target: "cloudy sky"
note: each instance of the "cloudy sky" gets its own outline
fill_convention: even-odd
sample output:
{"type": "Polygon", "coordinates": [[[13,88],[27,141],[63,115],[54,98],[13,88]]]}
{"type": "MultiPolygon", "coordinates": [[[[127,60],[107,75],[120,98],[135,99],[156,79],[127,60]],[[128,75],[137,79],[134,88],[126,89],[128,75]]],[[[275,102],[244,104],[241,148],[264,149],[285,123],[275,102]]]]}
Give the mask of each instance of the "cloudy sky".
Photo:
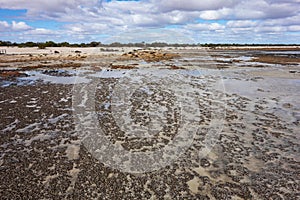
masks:
{"type": "Polygon", "coordinates": [[[0,0],[0,40],[8,40],[17,42],[50,40],[58,42],[66,41],[71,42],[84,42],[99,41],[106,43],[115,41],[124,42],[151,42],[155,41],[175,43],[294,43],[300,43],[300,0],[130,0],[59,0],[0,0]]]}

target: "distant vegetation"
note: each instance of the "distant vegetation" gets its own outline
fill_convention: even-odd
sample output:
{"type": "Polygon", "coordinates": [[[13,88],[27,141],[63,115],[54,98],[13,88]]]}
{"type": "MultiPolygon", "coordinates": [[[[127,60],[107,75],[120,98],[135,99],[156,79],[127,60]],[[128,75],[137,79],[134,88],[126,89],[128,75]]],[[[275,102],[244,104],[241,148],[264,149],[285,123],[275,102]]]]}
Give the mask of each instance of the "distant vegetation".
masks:
{"type": "Polygon", "coordinates": [[[0,46],[16,46],[21,48],[26,47],[37,47],[41,49],[44,49],[48,47],[142,47],[140,48],[149,47],[191,47],[195,46],[210,47],[216,47],[237,46],[291,46],[300,45],[298,44],[238,44],[234,43],[230,44],[215,44],[211,43],[199,44],[201,43],[195,44],[170,44],[161,42],[147,43],[143,42],[137,43],[127,43],[127,44],[116,42],[109,44],[103,44],[99,42],[94,41],[89,43],[80,43],[80,44],[64,42],[58,43],[52,42],[54,41],[38,42],[33,42],[17,43],[15,42],[13,43],[9,41],[0,41],[0,46]]]}

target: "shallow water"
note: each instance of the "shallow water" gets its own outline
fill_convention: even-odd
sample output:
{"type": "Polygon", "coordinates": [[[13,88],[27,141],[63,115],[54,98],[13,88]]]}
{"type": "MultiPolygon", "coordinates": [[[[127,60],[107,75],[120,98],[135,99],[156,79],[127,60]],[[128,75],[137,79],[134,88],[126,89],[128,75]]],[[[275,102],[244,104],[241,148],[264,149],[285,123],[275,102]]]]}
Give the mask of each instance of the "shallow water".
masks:
{"type": "MultiPolygon", "coordinates": [[[[285,77],[276,77],[276,74],[265,76],[263,72],[279,71],[273,64],[262,69],[237,67],[223,70],[202,68],[187,70],[171,70],[152,68],[140,70],[118,70],[104,69],[96,71],[90,70],[60,70],[46,74],[44,70],[26,71],[29,77],[1,80],[0,99],[1,120],[0,125],[0,189],[1,195],[13,200],[16,196],[49,199],[65,198],[70,199],[82,198],[89,199],[122,199],[126,198],[151,199],[231,199],[273,199],[277,198],[296,199],[299,192],[299,150],[300,132],[299,128],[300,112],[299,93],[300,83],[297,74],[289,74],[290,69],[283,65],[280,72],[285,73],[285,77]],[[97,154],[105,145],[96,146],[95,153],[86,145],[103,141],[97,137],[89,141],[82,138],[90,129],[78,133],[77,126],[95,127],[96,123],[107,138],[107,141],[134,152],[154,150],[167,146],[177,134],[184,133],[193,139],[188,148],[181,146],[184,152],[166,166],[159,161],[155,171],[140,173],[129,173],[131,169],[121,170],[112,163],[108,164],[97,158],[97,154]],[[140,139],[136,133],[122,132],[129,123],[137,126],[128,131],[145,131],[149,127],[153,127],[148,135],[140,139]],[[124,109],[121,99],[128,100],[125,114],[117,111],[124,109]],[[152,133],[165,124],[167,124],[159,134],[152,133]],[[195,125],[198,131],[185,132],[195,125]],[[76,120],[78,116],[85,120],[81,124],[76,120]],[[184,120],[190,120],[190,126],[184,126],[184,120]],[[175,96],[169,91],[176,91],[175,96]],[[183,107],[184,113],[178,112],[183,107]],[[211,132],[218,131],[218,135],[211,132]]],[[[156,162],[146,163],[147,159],[140,159],[139,169],[148,169],[156,162]]],[[[174,159],[175,154],[158,154],[157,162],[164,158],[174,159]]],[[[109,159],[115,156],[108,150],[113,146],[108,146],[103,157],[109,159]]],[[[248,63],[248,57],[239,54],[233,56],[248,63]]],[[[186,59],[191,61],[198,56],[194,56],[186,59]]],[[[115,161],[120,162],[120,156],[115,161]]],[[[198,62],[197,66],[203,65],[198,62]]]]}

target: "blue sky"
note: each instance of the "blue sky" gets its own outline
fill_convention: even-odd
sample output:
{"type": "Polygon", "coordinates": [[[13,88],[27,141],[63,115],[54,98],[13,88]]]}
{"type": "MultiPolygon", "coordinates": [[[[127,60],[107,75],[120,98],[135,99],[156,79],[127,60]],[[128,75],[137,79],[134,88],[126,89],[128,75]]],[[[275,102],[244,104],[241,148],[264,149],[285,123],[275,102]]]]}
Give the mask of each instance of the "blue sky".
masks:
{"type": "Polygon", "coordinates": [[[0,0],[0,40],[9,40],[14,42],[39,41],[51,40],[58,42],[66,41],[71,42],[82,42],[99,41],[104,43],[115,42],[152,42],[157,41],[175,43],[290,43],[300,43],[300,0],[206,0],[191,0],[187,1],[179,0],[141,0],[137,1],[95,0],[53,0],[49,1],[37,0],[26,1],[22,0],[0,0]]]}

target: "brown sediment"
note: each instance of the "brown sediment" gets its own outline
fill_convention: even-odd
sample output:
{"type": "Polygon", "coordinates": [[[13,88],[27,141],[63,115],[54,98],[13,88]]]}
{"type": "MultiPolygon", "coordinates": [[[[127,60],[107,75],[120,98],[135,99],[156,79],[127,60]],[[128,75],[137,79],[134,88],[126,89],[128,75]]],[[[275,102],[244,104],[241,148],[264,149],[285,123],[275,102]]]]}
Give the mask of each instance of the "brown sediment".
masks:
{"type": "Polygon", "coordinates": [[[111,69],[135,69],[136,67],[135,66],[127,65],[110,65],[111,69]]]}
{"type": "Polygon", "coordinates": [[[187,68],[177,66],[175,65],[165,65],[168,67],[163,67],[158,69],[165,69],[178,70],[183,69],[183,70],[187,68]]]}
{"type": "Polygon", "coordinates": [[[15,77],[23,77],[28,75],[26,74],[16,70],[3,70],[1,71],[0,72],[0,77],[4,78],[15,77]]]}
{"type": "Polygon", "coordinates": [[[70,54],[65,54],[57,56],[58,55],[38,54],[39,55],[25,54],[20,55],[16,54],[8,54],[0,57],[0,68],[6,68],[11,67],[15,69],[16,68],[20,70],[31,70],[35,69],[54,68],[77,68],[86,65],[84,66],[98,67],[98,66],[102,67],[107,65],[108,60],[114,59],[119,56],[108,55],[94,54],[82,54],[84,55],[76,54],[78,55],[70,54]]]}
{"type": "Polygon", "coordinates": [[[258,62],[274,64],[296,64],[300,63],[300,58],[288,57],[283,56],[269,55],[258,55],[258,56],[252,59],[251,61],[254,62],[258,62]]]}
{"type": "Polygon", "coordinates": [[[228,66],[222,65],[218,65],[217,64],[216,69],[226,69],[230,67],[228,66]]]}
{"type": "Polygon", "coordinates": [[[44,65],[37,65],[22,67],[22,70],[32,70],[44,68],[58,68],[56,69],[63,68],[77,68],[82,66],[82,64],[80,63],[60,63],[60,64],[44,65]]]}
{"type": "Polygon", "coordinates": [[[166,64],[166,66],[170,67],[168,69],[178,70],[179,69],[186,69],[184,67],[175,65],[173,64],[166,64]]]}
{"type": "Polygon", "coordinates": [[[170,68],[175,70],[178,69],[186,69],[184,67],[180,67],[175,65],[171,65],[170,68]]]}
{"type": "Polygon", "coordinates": [[[241,66],[244,67],[247,68],[245,67],[252,68],[266,68],[267,66],[259,64],[260,65],[255,65],[247,64],[249,65],[245,65],[241,66]]]}
{"type": "Polygon", "coordinates": [[[234,62],[231,60],[225,61],[227,60],[216,60],[217,63],[226,63],[230,64],[234,62]]]}
{"type": "Polygon", "coordinates": [[[255,51],[259,50],[266,51],[300,51],[300,47],[287,47],[281,46],[283,47],[222,47],[210,48],[210,50],[230,50],[247,51],[251,50],[255,51]]]}
{"type": "Polygon", "coordinates": [[[232,58],[232,56],[228,55],[212,54],[209,56],[214,57],[221,58],[219,57],[224,58],[232,58]]]}
{"type": "Polygon", "coordinates": [[[141,50],[136,51],[130,52],[129,52],[122,55],[121,60],[124,59],[142,59],[146,61],[147,62],[156,62],[164,60],[169,60],[180,57],[179,56],[179,54],[173,53],[164,52],[160,51],[159,51],[141,50]]]}
{"type": "Polygon", "coordinates": [[[79,60],[83,60],[87,58],[87,56],[76,55],[66,56],[61,56],[43,55],[33,55],[30,54],[26,55],[7,55],[1,59],[0,58],[0,63],[11,63],[24,62],[43,61],[53,61],[68,60],[72,61],[79,60]]]}

